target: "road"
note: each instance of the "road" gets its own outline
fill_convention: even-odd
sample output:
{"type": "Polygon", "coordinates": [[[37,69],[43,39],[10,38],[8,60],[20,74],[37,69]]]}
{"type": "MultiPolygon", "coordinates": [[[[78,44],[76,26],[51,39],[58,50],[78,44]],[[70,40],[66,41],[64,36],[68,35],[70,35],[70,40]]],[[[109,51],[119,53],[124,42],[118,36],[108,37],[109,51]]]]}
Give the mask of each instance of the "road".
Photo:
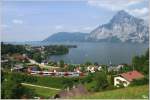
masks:
{"type": "Polygon", "coordinates": [[[44,67],[55,68],[59,68],[61,67],[52,66],[44,65],[39,63],[32,59],[28,58],[31,64],[35,64],[41,66],[39,67],[44,67]]]}
{"type": "Polygon", "coordinates": [[[43,88],[45,88],[53,90],[61,90],[61,89],[49,87],[44,86],[36,85],[25,83],[20,83],[23,85],[36,87],[43,88]]]}

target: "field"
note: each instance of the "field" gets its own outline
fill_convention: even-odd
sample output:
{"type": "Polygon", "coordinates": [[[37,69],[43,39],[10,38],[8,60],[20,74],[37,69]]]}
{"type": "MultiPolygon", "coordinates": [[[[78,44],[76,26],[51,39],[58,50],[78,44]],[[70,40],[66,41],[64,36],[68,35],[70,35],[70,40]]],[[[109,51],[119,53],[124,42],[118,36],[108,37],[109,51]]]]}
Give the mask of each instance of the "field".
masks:
{"type": "Polygon", "coordinates": [[[87,96],[76,97],[74,98],[87,99],[148,99],[149,92],[149,88],[148,85],[144,85],[142,86],[138,86],[123,88],[120,89],[107,91],[94,93],[87,96]]]}
{"type": "Polygon", "coordinates": [[[58,92],[60,91],[58,90],[50,89],[46,88],[38,87],[26,85],[23,85],[24,87],[34,90],[34,91],[37,95],[39,97],[49,98],[53,96],[58,92]]]}

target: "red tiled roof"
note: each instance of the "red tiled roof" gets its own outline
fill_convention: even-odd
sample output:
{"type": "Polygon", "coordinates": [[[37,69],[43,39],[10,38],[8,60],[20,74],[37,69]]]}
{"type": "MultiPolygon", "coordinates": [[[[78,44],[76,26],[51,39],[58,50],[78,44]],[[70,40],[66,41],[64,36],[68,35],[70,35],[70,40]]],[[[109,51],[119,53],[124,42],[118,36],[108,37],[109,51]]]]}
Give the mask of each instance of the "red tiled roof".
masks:
{"type": "Polygon", "coordinates": [[[137,79],[142,78],[145,76],[139,72],[135,70],[136,71],[132,71],[120,74],[122,77],[129,81],[133,81],[133,79],[137,79]]]}

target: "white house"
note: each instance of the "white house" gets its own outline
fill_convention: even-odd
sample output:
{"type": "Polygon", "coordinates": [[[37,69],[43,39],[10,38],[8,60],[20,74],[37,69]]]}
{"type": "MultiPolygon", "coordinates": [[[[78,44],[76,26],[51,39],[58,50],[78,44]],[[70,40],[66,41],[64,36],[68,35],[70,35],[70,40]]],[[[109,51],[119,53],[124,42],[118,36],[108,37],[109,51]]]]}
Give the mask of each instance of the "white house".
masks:
{"type": "Polygon", "coordinates": [[[125,66],[123,64],[119,64],[117,67],[117,69],[123,68],[125,66]]]}
{"type": "Polygon", "coordinates": [[[88,71],[92,73],[94,73],[96,68],[94,67],[96,66],[89,66],[87,67],[87,71],[88,71]]]}
{"type": "Polygon", "coordinates": [[[102,69],[102,67],[100,65],[98,68],[98,71],[101,71],[102,69]]]}
{"type": "Polygon", "coordinates": [[[120,76],[116,76],[118,77],[114,77],[114,86],[119,87],[119,83],[120,85],[122,83],[124,87],[126,87],[131,83],[122,77],[120,76]]]}
{"type": "Polygon", "coordinates": [[[143,75],[139,72],[135,70],[133,71],[132,71],[120,74],[118,76],[114,77],[114,86],[119,87],[119,84],[121,84],[125,87],[126,87],[135,79],[139,79],[144,77],[144,75],[143,75]]]}

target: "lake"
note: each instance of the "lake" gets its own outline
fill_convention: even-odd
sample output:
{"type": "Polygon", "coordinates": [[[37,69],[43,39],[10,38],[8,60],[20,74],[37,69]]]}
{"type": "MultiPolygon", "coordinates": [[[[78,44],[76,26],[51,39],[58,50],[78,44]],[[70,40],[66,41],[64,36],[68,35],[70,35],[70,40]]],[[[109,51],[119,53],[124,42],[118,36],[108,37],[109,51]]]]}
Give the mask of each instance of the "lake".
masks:
{"type": "Polygon", "coordinates": [[[68,54],[67,55],[55,56],[50,56],[50,60],[56,61],[63,60],[67,63],[72,63],[77,64],[86,63],[84,62],[88,61],[95,63],[93,62],[98,62],[100,64],[109,64],[111,62],[113,64],[119,64],[124,63],[131,64],[132,58],[137,55],[140,55],[145,53],[148,47],[148,44],[139,44],[121,43],[66,43],[69,44],[77,45],[77,48],[72,48],[70,49],[68,54]]]}
{"type": "MultiPolygon", "coordinates": [[[[84,63],[87,61],[93,62],[98,62],[100,64],[109,64],[111,60],[112,65],[113,64],[119,64],[124,63],[131,64],[132,58],[133,57],[137,55],[140,55],[145,53],[149,45],[148,44],[130,43],[78,43],[74,42],[72,43],[68,42],[62,43],[44,43],[34,42],[36,43],[31,42],[26,44],[31,44],[36,46],[39,45],[59,44],[66,44],[77,45],[77,48],[72,48],[70,49],[68,54],[64,55],[54,56],[50,56],[49,59],[55,61],[57,61],[64,60],[66,64],[67,63],[79,64],[84,63]]],[[[23,42],[22,44],[24,44],[23,42]]]]}

